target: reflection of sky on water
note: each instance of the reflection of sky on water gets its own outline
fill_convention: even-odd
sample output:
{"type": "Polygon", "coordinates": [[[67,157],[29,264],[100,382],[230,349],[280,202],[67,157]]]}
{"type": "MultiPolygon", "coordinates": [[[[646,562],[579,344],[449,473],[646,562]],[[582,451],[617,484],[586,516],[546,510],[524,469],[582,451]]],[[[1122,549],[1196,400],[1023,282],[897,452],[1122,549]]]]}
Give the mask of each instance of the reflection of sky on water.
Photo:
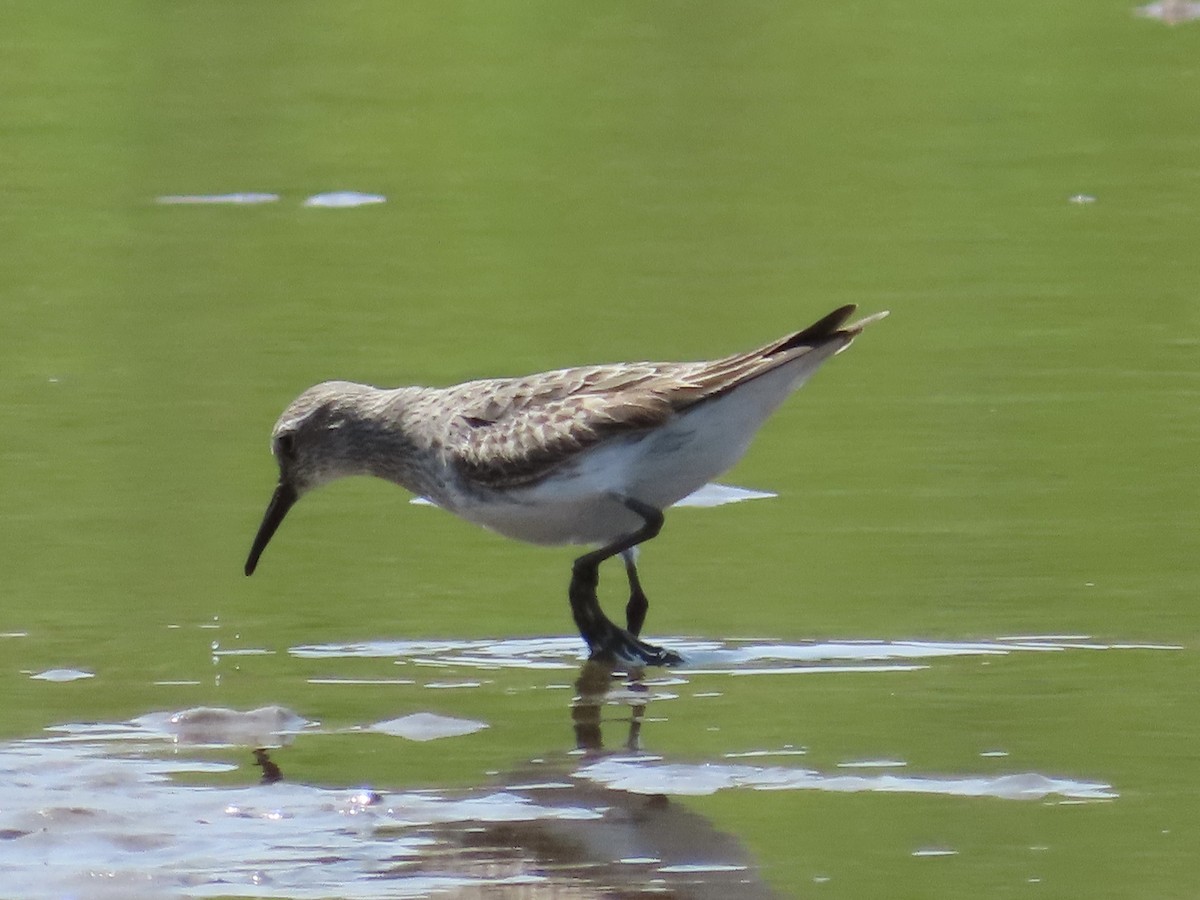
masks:
{"type": "Polygon", "coordinates": [[[828,774],[813,770],[723,763],[682,764],[636,758],[609,757],[584,767],[575,774],[617,789],[646,794],[703,795],[730,788],[748,788],[762,790],[813,790],[833,792],[863,792],[906,793],[968,797],[991,797],[1016,800],[1043,799],[1055,794],[1066,799],[1109,800],[1119,796],[1108,784],[1049,777],[1034,772],[992,776],[926,776],[903,774],[828,774]]]}
{"type": "MultiPolygon", "coordinates": [[[[499,785],[463,790],[413,790],[393,793],[282,783],[230,787],[181,784],[173,780],[231,771],[239,767],[173,754],[161,757],[174,722],[199,720],[229,728],[228,738],[245,737],[252,724],[309,725],[280,707],[246,712],[205,710],[152,714],[121,725],[66,726],[47,738],[0,744],[0,861],[6,892],[28,898],[75,896],[123,898],[226,895],[313,898],[333,895],[350,898],[418,897],[521,886],[546,891],[644,890],[647,886],[681,897],[771,897],[737,841],[668,797],[730,790],[877,792],[1071,802],[1112,800],[1118,795],[1109,785],[1026,772],[993,776],[834,772],[744,762],[676,763],[651,754],[567,754],[501,778],[499,785]]],[[[419,739],[472,740],[481,723],[423,713],[362,729],[419,739]]],[[[787,749],[762,756],[802,754],[787,749]]]]}
{"type": "MultiPolygon", "coordinates": [[[[969,656],[1002,656],[1016,653],[1115,650],[1181,650],[1175,645],[1094,642],[1084,635],[1059,636],[1013,636],[984,641],[893,641],[861,640],[790,643],[755,640],[719,642],[681,638],[663,638],[665,644],[685,657],[685,665],[675,670],[681,674],[727,674],[732,675],[837,672],[894,672],[926,668],[932,659],[969,656]]],[[[330,659],[342,657],[393,658],[397,663],[487,669],[576,669],[583,656],[582,643],[573,636],[522,639],[474,640],[371,641],[335,644],[303,645],[291,648],[288,653],[299,658],[330,659]]]]}
{"type": "MultiPolygon", "coordinates": [[[[512,774],[511,785],[464,790],[417,790],[392,793],[283,783],[232,787],[185,785],[171,779],[229,771],[234,766],[173,756],[159,759],[128,743],[24,741],[0,744],[0,867],[5,895],[27,898],[139,898],[227,896],[376,898],[491,895],[516,886],[529,888],[519,896],[600,896],[613,889],[625,896],[650,888],[679,897],[769,897],[739,843],[680,805],[569,778],[536,778],[538,769],[512,774]]],[[[560,776],[546,765],[544,775],[560,776]]]]}
{"type": "MultiPolygon", "coordinates": [[[[281,198],[279,194],[264,192],[234,192],[214,194],[182,194],[162,195],[156,198],[155,202],[160,205],[221,205],[254,206],[278,202],[281,198]]],[[[348,208],[385,203],[387,198],[383,195],[344,190],[319,193],[307,197],[302,204],[305,208],[348,208]]]]}
{"type": "Polygon", "coordinates": [[[1190,2],[1190,0],[1159,0],[1159,2],[1153,2],[1135,8],[1134,13],[1142,17],[1156,19],[1171,25],[1179,24],[1195,19],[1200,19],[1200,2],[1190,2]]]}
{"type": "MultiPolygon", "coordinates": [[[[23,897],[245,896],[382,898],[475,893],[518,888],[559,894],[655,890],[681,897],[770,897],[741,844],[672,798],[728,791],[794,791],[944,796],[967,804],[978,798],[1070,805],[1120,801],[1117,788],[1091,779],[1036,772],[920,772],[890,757],[849,759],[828,772],[798,765],[807,750],[795,746],[726,753],[708,761],[679,760],[640,751],[646,707],[674,708],[691,676],[908,671],[958,657],[1166,650],[1169,646],[1095,642],[1084,635],[1023,635],[983,641],[674,641],[692,665],[630,679],[597,664],[580,665],[578,640],[572,637],[489,641],[376,641],[291,647],[292,656],[314,659],[377,658],[416,679],[393,679],[417,691],[426,709],[397,718],[337,728],[343,740],[394,738],[397,754],[407,741],[440,741],[452,754],[460,742],[487,742],[489,722],[441,714],[438,686],[485,687],[488,679],[420,678],[424,666],[440,677],[453,670],[556,670],[547,688],[575,689],[567,711],[578,749],[552,753],[483,786],[460,790],[334,788],[288,783],[287,754],[271,752],[283,782],[222,787],[177,783],[234,771],[254,780],[250,749],[291,745],[330,730],[282,706],[243,711],[205,707],[148,713],[127,722],[58,725],[39,738],[0,744],[0,864],[6,892],[23,897]],[[188,757],[189,747],[244,747],[245,766],[188,757]],[[613,703],[628,708],[628,717],[606,718],[613,703]]],[[[916,846],[903,852],[919,856],[953,854],[954,848],[916,846]]],[[[320,683],[349,686],[377,681],[333,674],[320,683]]],[[[1003,750],[982,752],[1003,765],[1003,750]]]]}

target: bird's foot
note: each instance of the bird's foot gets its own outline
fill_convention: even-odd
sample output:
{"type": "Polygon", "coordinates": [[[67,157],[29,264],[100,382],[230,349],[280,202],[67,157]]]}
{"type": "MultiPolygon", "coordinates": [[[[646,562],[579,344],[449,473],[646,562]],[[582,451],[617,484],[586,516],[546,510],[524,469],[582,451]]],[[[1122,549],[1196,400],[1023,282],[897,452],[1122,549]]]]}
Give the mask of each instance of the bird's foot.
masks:
{"type": "Polygon", "coordinates": [[[617,662],[637,666],[675,666],[683,664],[683,657],[674,651],[647,643],[634,636],[627,631],[609,623],[603,634],[595,640],[589,640],[590,656],[591,660],[617,662]]]}

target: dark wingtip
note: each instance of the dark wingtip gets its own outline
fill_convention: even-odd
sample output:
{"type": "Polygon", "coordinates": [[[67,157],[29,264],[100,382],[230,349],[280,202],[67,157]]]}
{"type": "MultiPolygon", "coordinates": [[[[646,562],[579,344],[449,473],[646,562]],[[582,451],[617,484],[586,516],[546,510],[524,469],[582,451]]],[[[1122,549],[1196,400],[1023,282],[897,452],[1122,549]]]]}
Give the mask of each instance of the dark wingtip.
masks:
{"type": "Polygon", "coordinates": [[[783,352],[803,346],[812,346],[821,344],[837,334],[841,326],[847,321],[857,308],[857,304],[848,304],[836,309],[808,327],[798,332],[789,338],[774,350],[775,353],[783,352]]]}

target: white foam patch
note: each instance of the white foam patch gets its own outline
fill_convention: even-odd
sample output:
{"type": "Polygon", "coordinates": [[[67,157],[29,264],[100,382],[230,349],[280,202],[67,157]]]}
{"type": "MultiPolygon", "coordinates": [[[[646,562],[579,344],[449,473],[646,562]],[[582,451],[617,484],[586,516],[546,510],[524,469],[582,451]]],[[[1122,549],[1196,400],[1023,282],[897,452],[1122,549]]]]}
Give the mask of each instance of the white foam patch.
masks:
{"type": "Polygon", "coordinates": [[[279,195],[272,193],[247,192],[221,194],[165,195],[156,198],[156,203],[164,205],[219,204],[242,205],[258,205],[276,202],[280,199],[279,195]]]}
{"type": "Polygon", "coordinates": [[[448,717],[430,713],[417,713],[381,722],[370,725],[368,730],[421,742],[443,738],[460,736],[475,733],[489,727],[486,723],[477,721],[448,717]]]}
{"type": "Polygon", "coordinates": [[[312,195],[305,200],[303,206],[313,208],[350,208],[385,203],[387,198],[383,195],[366,193],[354,191],[335,191],[312,195]]]}
{"type": "Polygon", "coordinates": [[[707,795],[724,789],[745,788],[764,790],[815,790],[831,792],[860,792],[905,793],[1026,800],[1040,800],[1052,795],[1074,800],[1111,800],[1119,796],[1108,784],[1049,777],[1035,772],[995,776],[952,776],[825,774],[814,770],[716,763],[690,764],[645,762],[623,758],[608,758],[581,768],[576,776],[613,788],[642,794],[707,795]]]}

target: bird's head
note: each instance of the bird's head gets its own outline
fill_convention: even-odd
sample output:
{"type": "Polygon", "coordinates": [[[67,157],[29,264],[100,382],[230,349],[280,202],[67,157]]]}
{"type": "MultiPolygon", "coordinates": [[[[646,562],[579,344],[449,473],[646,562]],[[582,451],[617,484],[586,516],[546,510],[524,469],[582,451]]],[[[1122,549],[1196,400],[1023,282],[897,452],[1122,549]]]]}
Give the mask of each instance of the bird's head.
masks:
{"type": "Polygon", "coordinates": [[[363,420],[362,400],[373,388],[348,382],[326,382],[308,389],[293,401],[276,422],[271,436],[271,449],[279,467],[279,479],[253,543],[245,565],[245,575],[252,575],[262,553],[290,509],[304,494],[339,477],[360,473],[362,469],[354,454],[356,425],[363,420]]]}

